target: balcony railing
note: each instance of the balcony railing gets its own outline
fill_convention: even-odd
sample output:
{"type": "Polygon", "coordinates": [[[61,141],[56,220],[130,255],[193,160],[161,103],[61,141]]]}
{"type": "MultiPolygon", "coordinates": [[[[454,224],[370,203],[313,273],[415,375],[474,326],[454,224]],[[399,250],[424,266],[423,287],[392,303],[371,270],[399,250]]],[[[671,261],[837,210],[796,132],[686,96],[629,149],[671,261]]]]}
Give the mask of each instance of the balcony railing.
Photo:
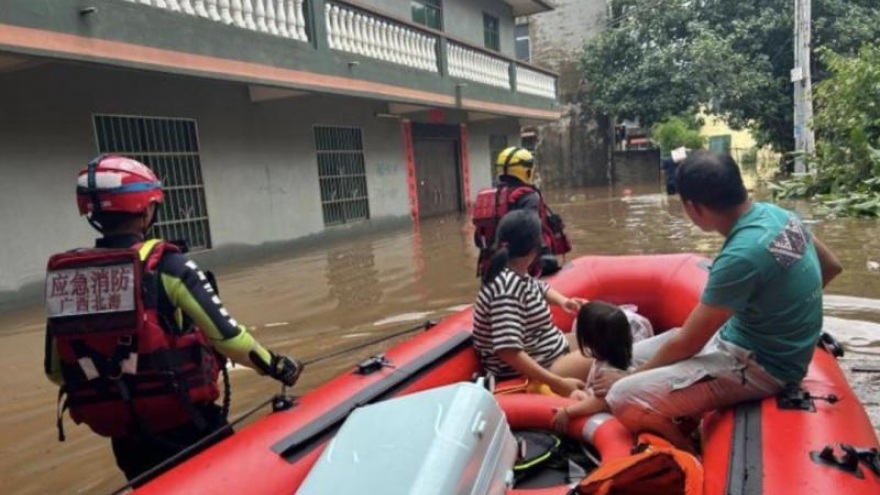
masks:
{"type": "Polygon", "coordinates": [[[328,2],[325,5],[325,20],[329,47],[333,49],[354,53],[379,60],[437,73],[439,70],[437,52],[438,39],[408,25],[403,25],[342,3],[328,2]]]}
{"type": "Polygon", "coordinates": [[[519,62],[492,51],[458,40],[443,33],[402,19],[386,15],[369,7],[344,0],[117,0],[146,5],[186,15],[200,17],[235,27],[304,42],[385,62],[506,90],[555,100],[557,95],[555,76],[536,67],[519,62]]]}
{"type": "Polygon", "coordinates": [[[517,63],[516,70],[516,74],[517,88],[519,92],[556,99],[556,78],[545,73],[540,72],[521,65],[517,63]]]}
{"type": "Polygon", "coordinates": [[[304,6],[309,0],[123,0],[132,3],[139,3],[188,15],[201,17],[241,28],[303,41],[308,41],[304,6]]]}
{"type": "Polygon", "coordinates": [[[448,47],[448,64],[450,76],[510,90],[512,86],[510,75],[510,62],[505,59],[493,56],[458,43],[449,42],[448,47]]]}

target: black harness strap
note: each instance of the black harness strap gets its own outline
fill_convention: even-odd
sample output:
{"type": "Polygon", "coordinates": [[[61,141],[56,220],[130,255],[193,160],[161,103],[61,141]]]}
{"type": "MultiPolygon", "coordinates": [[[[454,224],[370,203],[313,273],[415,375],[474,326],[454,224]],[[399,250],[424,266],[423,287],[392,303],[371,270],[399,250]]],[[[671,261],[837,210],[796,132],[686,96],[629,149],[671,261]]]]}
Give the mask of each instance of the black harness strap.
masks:
{"type": "Polygon", "coordinates": [[[102,232],[102,226],[93,219],[94,213],[99,213],[102,209],[96,182],[96,171],[98,164],[107,156],[102,154],[90,161],[87,166],[87,186],[86,191],[90,198],[93,208],[92,214],[87,217],[88,222],[93,228],[99,232],[102,232]]]}
{"type": "Polygon", "coordinates": [[[507,156],[503,165],[503,175],[508,175],[508,171],[510,163],[515,155],[520,151],[525,149],[520,147],[515,147],[507,156]]]}

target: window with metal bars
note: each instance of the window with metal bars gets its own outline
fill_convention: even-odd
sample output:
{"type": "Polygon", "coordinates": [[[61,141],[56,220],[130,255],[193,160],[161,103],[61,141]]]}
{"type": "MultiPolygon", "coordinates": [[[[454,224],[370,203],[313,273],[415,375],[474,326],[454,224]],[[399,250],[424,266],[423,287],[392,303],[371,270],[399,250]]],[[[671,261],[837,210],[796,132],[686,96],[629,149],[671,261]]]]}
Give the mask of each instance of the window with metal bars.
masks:
{"type": "Polygon", "coordinates": [[[362,129],[353,127],[314,126],[323,216],[325,226],[330,226],[369,220],[369,207],[363,147],[362,129]]]}
{"type": "Polygon", "coordinates": [[[158,219],[152,230],[152,235],[168,240],[185,241],[191,250],[202,250],[211,248],[210,229],[200,162],[197,125],[194,119],[123,116],[114,115],[94,115],[94,125],[99,153],[124,155],[144,163],[152,169],[163,183],[164,201],[160,207],[158,219]]]}

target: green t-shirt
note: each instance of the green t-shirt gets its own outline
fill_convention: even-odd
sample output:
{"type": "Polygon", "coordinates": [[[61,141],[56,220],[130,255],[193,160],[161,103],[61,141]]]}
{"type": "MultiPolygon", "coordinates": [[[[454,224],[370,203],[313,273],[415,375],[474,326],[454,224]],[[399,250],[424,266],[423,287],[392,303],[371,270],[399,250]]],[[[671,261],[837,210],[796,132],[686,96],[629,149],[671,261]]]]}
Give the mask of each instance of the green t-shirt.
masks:
{"type": "Polygon", "coordinates": [[[732,309],[735,313],[721,328],[721,338],[753,352],[759,364],[775,377],[789,383],[799,382],[805,375],[822,328],[822,282],[821,269],[811,234],[795,214],[771,204],[755,203],[734,225],[711,269],[708,282],[701,299],[704,304],[732,309]]]}

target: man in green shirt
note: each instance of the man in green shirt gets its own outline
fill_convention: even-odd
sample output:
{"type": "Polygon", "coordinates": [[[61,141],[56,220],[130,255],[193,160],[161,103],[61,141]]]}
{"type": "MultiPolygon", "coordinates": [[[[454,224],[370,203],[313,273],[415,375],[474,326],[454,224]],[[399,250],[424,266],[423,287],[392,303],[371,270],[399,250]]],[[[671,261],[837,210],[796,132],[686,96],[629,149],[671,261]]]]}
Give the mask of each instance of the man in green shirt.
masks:
{"type": "Polygon", "coordinates": [[[676,181],[685,211],[695,225],[708,232],[716,232],[725,237],[725,242],[713,265],[699,304],[691,313],[682,328],[639,343],[634,350],[635,370],[628,376],[606,373],[599,380],[598,393],[608,392],[606,398],[613,413],[632,431],[651,430],[661,434],[680,447],[689,448],[686,438],[676,422],[676,418],[693,417],[707,411],[777,394],[789,383],[799,383],[805,375],[822,328],[822,288],[843,269],[835,256],[807,228],[794,213],[771,204],[752,202],[748,197],[737,164],[729,156],[696,151],[677,170],[676,181]]]}

